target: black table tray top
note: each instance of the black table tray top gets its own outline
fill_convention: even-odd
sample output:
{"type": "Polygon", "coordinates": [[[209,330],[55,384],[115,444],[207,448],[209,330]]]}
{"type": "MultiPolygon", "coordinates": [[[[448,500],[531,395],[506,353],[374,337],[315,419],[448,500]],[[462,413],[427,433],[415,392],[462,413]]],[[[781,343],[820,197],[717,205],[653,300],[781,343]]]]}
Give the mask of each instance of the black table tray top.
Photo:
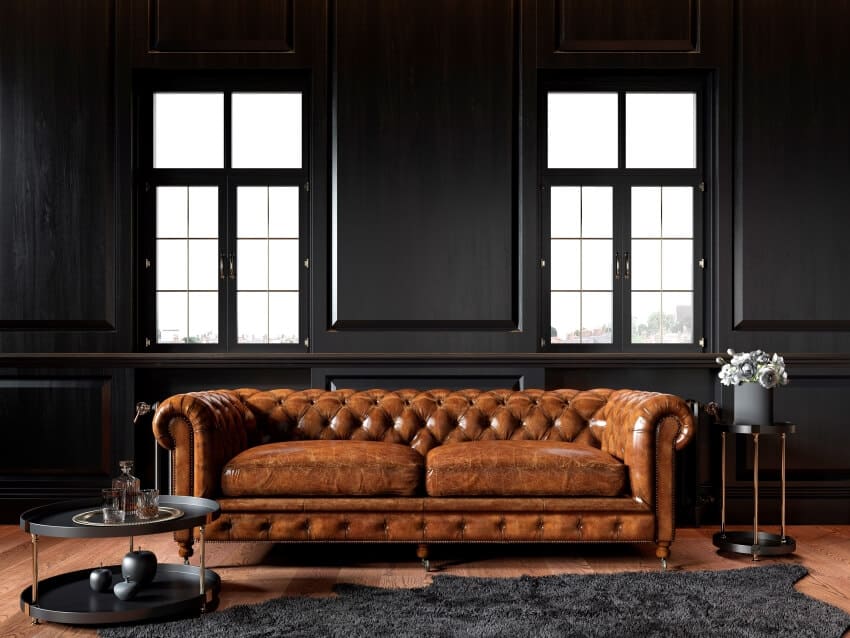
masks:
{"type": "Polygon", "coordinates": [[[790,422],[775,422],[771,424],[744,424],[722,423],[715,425],[720,431],[735,434],[761,434],[770,435],[793,434],[796,428],[795,424],[790,422]]]}
{"type": "MultiPolygon", "coordinates": [[[[197,614],[202,608],[202,603],[207,604],[217,601],[221,583],[219,576],[213,570],[205,570],[205,602],[199,592],[200,568],[195,566],[172,564],[159,564],[154,581],[142,589],[132,600],[121,601],[111,592],[93,592],[89,585],[90,568],[62,574],[38,581],[38,603],[32,606],[32,587],[27,587],[21,594],[21,609],[34,619],[70,624],[96,624],[125,623],[186,614],[197,614]]],[[[120,564],[109,567],[113,575],[113,583],[122,581],[120,564]]]]}
{"type": "Polygon", "coordinates": [[[179,530],[209,524],[220,516],[220,507],[215,500],[186,496],[161,496],[159,500],[161,506],[175,507],[183,511],[184,515],[178,518],[156,522],[141,521],[137,524],[122,523],[111,526],[101,526],[81,525],[73,522],[72,518],[79,514],[100,506],[100,499],[94,498],[66,501],[27,510],[20,516],[20,526],[25,532],[49,537],[82,538],[122,537],[152,534],[179,530]]]}

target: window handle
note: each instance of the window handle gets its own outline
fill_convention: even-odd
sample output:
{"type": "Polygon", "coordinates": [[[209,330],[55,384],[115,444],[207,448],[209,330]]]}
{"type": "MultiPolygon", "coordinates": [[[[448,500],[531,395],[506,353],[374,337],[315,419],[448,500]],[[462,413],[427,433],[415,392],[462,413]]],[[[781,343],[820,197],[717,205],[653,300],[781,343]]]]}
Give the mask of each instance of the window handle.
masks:
{"type": "Polygon", "coordinates": [[[625,270],[624,279],[628,280],[630,277],[630,255],[629,251],[624,253],[625,257],[625,270]]]}
{"type": "Polygon", "coordinates": [[[619,280],[620,278],[620,257],[619,252],[615,252],[615,280],[619,280]]]}
{"type": "Polygon", "coordinates": [[[225,267],[224,262],[225,258],[225,254],[221,253],[219,257],[219,275],[221,280],[225,280],[225,267]]]}
{"type": "Polygon", "coordinates": [[[233,254],[228,254],[228,262],[229,278],[232,280],[236,278],[235,261],[233,254]]]}

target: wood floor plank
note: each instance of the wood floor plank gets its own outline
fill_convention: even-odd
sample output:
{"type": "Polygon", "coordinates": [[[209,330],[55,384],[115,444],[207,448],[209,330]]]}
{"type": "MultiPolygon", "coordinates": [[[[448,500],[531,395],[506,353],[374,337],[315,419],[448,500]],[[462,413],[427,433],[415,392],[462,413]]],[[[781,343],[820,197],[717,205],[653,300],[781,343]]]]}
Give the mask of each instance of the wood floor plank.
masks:
{"type": "MultiPolygon", "coordinates": [[[[585,545],[431,545],[432,573],[426,573],[416,557],[414,545],[307,545],[256,543],[208,543],[206,563],[222,577],[221,610],[239,604],[256,603],[283,595],[331,596],[336,583],[344,582],[383,587],[423,587],[439,574],[494,577],[572,573],[583,574],[657,570],[661,568],[652,544],[622,545],[591,544],[585,545]]],[[[850,526],[796,526],[787,530],[798,542],[796,555],[753,562],[749,556],[718,554],[711,541],[715,528],[681,528],[673,545],[669,568],[682,571],[736,569],[792,561],[804,565],[811,573],[796,586],[802,592],[850,612],[850,526]]],[[[19,608],[20,591],[31,584],[31,539],[14,525],[0,526],[0,637],[16,638],[94,637],[96,630],[48,623],[33,626],[19,608]]],[[[40,542],[40,566],[42,577],[97,566],[102,561],[117,563],[128,548],[122,539],[59,539],[43,537],[40,542]]],[[[136,538],[136,544],[155,552],[162,562],[180,563],[171,533],[136,538]]]]}

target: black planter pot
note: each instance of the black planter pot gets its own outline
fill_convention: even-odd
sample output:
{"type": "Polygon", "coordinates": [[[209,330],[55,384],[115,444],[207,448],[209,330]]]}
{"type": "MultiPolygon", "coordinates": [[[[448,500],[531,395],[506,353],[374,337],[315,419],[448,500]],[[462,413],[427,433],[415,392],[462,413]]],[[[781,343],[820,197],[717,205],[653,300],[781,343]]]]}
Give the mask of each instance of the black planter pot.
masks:
{"type": "Polygon", "coordinates": [[[734,387],[734,423],[750,425],[769,425],[773,423],[773,389],[767,389],[756,383],[743,383],[734,387]]]}

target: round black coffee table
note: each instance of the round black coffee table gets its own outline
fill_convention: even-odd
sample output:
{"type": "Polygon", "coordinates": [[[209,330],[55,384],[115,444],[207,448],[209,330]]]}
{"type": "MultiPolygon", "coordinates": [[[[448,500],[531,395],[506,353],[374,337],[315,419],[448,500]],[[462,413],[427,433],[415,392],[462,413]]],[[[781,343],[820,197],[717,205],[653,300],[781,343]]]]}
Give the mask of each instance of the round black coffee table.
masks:
{"type": "MultiPolygon", "coordinates": [[[[40,620],[72,624],[104,624],[133,622],[183,614],[203,612],[207,606],[217,600],[221,583],[219,576],[213,571],[205,568],[204,528],[220,516],[219,504],[214,500],[182,496],[161,496],[160,507],[180,510],[183,515],[168,520],[142,521],[110,525],[79,524],[72,519],[100,507],[100,499],[88,499],[62,502],[28,510],[21,515],[19,526],[32,537],[33,584],[22,591],[20,596],[21,608],[36,624],[40,620]],[[121,601],[111,592],[94,592],[89,585],[90,569],[65,573],[39,581],[38,566],[38,536],[80,538],[129,537],[129,548],[133,549],[133,537],[199,527],[200,539],[199,545],[200,567],[183,564],[159,564],[154,581],[146,586],[131,600],[121,601]]],[[[114,582],[122,580],[120,565],[110,565],[114,582]]]]}

